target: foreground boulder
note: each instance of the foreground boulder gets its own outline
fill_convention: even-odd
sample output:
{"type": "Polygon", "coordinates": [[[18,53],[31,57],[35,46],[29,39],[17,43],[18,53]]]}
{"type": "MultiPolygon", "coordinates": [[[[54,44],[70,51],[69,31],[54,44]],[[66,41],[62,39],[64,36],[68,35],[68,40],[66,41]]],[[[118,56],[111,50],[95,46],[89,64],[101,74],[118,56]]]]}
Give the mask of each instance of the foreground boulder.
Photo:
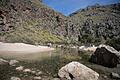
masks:
{"type": "Polygon", "coordinates": [[[112,47],[104,45],[100,45],[96,50],[92,56],[91,55],[90,62],[91,62],[102,65],[108,67],[113,68],[111,67],[116,67],[119,62],[120,64],[120,53],[112,47]]]}
{"type": "Polygon", "coordinates": [[[61,79],[61,80],[66,78],[68,80],[98,80],[99,74],[91,69],[78,62],[72,62],[63,67],[59,70],[58,75],[61,79]]]}

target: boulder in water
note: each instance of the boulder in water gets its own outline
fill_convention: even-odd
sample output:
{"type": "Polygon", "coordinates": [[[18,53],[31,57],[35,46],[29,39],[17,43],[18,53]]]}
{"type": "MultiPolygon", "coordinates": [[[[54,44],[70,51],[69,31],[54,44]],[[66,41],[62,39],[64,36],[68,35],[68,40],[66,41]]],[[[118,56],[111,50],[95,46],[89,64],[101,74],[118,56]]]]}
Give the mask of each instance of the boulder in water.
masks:
{"type": "Polygon", "coordinates": [[[91,62],[102,65],[108,67],[113,68],[111,67],[116,67],[119,62],[120,64],[120,53],[112,47],[104,45],[100,45],[96,50],[94,53],[94,55],[93,53],[90,59],[90,63],[91,62]]]}

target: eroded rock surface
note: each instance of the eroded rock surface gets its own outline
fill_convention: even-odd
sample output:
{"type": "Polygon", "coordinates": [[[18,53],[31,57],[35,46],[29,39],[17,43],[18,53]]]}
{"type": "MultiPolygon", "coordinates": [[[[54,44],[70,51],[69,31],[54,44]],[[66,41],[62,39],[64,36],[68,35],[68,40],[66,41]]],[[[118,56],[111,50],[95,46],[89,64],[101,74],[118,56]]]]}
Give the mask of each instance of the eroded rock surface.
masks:
{"type": "Polygon", "coordinates": [[[58,73],[59,77],[62,79],[66,78],[68,80],[98,80],[99,74],[91,69],[82,64],[78,62],[72,62],[68,64],[61,68],[58,73]]]}

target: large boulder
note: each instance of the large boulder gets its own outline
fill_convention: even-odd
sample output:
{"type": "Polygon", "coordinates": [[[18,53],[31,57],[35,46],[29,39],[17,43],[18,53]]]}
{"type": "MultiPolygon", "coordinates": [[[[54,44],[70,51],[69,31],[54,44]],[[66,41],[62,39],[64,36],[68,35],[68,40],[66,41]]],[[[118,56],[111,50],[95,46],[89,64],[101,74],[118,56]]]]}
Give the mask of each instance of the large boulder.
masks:
{"type": "Polygon", "coordinates": [[[78,62],[72,62],[68,64],[63,67],[59,70],[58,75],[61,79],[61,80],[65,79],[70,80],[98,80],[99,76],[99,74],[91,69],[82,64],[78,62]]]}
{"type": "Polygon", "coordinates": [[[111,67],[116,67],[119,62],[120,64],[120,52],[119,52],[112,47],[104,45],[100,45],[96,50],[94,53],[94,55],[93,53],[90,59],[90,63],[91,62],[102,65],[108,67],[113,68],[111,67]]]}

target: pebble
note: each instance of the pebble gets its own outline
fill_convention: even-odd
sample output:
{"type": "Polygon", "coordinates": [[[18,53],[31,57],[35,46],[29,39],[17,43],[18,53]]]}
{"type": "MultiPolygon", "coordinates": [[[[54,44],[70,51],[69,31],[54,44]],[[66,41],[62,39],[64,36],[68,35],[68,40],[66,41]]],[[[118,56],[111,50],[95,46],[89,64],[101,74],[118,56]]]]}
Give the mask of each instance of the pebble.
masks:
{"type": "Polygon", "coordinates": [[[13,66],[17,65],[15,64],[20,62],[16,60],[10,60],[9,65],[13,66]]]}
{"type": "Polygon", "coordinates": [[[23,72],[31,72],[31,70],[29,69],[24,69],[23,72]]]}
{"type": "Polygon", "coordinates": [[[40,75],[44,73],[42,71],[38,71],[40,72],[36,73],[36,75],[40,75]]]}
{"type": "Polygon", "coordinates": [[[43,79],[39,76],[40,77],[34,77],[35,80],[39,80],[43,79]]]}
{"type": "Polygon", "coordinates": [[[18,66],[20,67],[16,67],[16,70],[21,71],[25,68],[22,66],[18,66]]]}
{"type": "Polygon", "coordinates": [[[16,77],[11,77],[11,79],[9,80],[22,80],[20,78],[16,77]]]}
{"type": "Polygon", "coordinates": [[[35,71],[31,71],[32,74],[35,74],[37,72],[35,71]]]}

